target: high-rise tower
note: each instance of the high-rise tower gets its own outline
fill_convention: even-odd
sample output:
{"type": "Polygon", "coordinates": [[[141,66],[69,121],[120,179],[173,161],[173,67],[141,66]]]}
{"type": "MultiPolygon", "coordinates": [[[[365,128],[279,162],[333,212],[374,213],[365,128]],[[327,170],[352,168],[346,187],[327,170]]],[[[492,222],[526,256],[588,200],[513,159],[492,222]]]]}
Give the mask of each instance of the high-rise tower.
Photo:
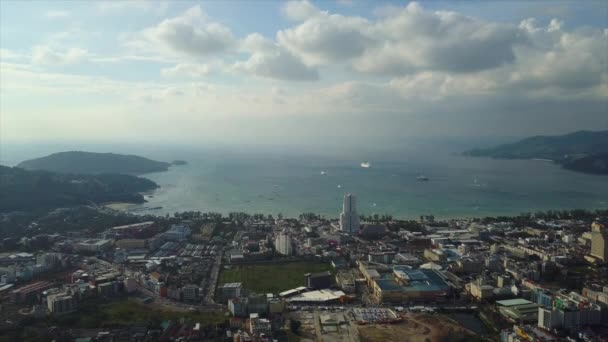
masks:
{"type": "Polygon", "coordinates": [[[357,233],[359,229],[360,224],[359,217],[356,210],[356,197],[351,194],[345,194],[343,202],[343,210],[340,216],[340,227],[341,231],[350,234],[357,233]]]}

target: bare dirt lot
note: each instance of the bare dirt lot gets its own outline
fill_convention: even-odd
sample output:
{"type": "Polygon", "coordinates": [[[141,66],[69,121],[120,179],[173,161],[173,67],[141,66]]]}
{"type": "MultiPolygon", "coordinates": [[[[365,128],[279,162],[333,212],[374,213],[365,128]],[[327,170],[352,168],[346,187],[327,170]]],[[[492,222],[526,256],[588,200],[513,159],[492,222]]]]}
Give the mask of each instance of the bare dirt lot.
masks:
{"type": "Polygon", "coordinates": [[[401,315],[404,317],[404,322],[398,324],[386,325],[367,325],[359,326],[359,331],[360,341],[364,342],[379,341],[421,342],[451,341],[458,340],[460,337],[464,342],[469,332],[445,316],[440,315],[416,314],[409,313],[401,315]]]}

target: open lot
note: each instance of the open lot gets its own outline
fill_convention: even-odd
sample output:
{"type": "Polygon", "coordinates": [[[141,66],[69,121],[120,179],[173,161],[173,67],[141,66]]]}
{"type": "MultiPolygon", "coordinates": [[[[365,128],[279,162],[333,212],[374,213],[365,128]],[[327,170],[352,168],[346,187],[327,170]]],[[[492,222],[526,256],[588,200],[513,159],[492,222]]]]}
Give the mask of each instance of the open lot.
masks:
{"type": "Polygon", "coordinates": [[[219,284],[235,282],[239,282],[243,283],[243,287],[254,291],[258,293],[277,293],[297,287],[305,285],[305,278],[303,274],[321,272],[330,270],[331,266],[329,264],[316,262],[289,262],[291,263],[269,264],[258,264],[236,265],[229,269],[223,269],[219,278],[219,284]]]}
{"type": "Polygon", "coordinates": [[[421,342],[462,341],[475,341],[477,337],[471,334],[462,327],[446,317],[441,315],[413,314],[407,314],[403,315],[404,319],[402,323],[386,325],[362,325],[358,327],[360,342],[383,341],[421,342]]]}

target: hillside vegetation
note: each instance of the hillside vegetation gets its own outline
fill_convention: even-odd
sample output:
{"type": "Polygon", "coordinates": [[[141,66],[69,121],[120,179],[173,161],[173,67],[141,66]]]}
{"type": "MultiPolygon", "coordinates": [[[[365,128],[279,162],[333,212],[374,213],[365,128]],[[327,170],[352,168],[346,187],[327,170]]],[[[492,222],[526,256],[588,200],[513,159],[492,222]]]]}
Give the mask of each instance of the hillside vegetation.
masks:
{"type": "Polygon", "coordinates": [[[29,171],[16,167],[0,166],[0,212],[46,208],[50,209],[67,206],[118,201],[122,202],[143,203],[144,199],[140,192],[156,189],[159,185],[147,179],[129,175],[111,174],[90,175],[68,174],[63,174],[45,171],[29,171]]]}
{"type": "Polygon", "coordinates": [[[580,131],[564,135],[556,136],[537,136],[524,139],[513,143],[501,145],[489,148],[478,148],[464,152],[465,155],[480,157],[487,157],[503,159],[549,159],[560,164],[567,169],[581,172],[597,174],[608,174],[608,131],[580,131]]]}
{"type": "Polygon", "coordinates": [[[16,166],[28,170],[43,170],[61,173],[86,174],[102,174],[106,173],[123,174],[141,174],[145,173],[167,171],[171,163],[157,161],[134,155],[126,155],[110,153],[99,153],[75,151],[55,153],[44,157],[24,161],[16,166]]]}

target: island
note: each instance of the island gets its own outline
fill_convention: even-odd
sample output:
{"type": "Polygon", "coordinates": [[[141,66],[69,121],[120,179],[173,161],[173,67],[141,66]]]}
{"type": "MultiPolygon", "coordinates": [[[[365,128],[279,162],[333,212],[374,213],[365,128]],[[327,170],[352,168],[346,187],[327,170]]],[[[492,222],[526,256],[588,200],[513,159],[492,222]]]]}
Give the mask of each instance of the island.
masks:
{"type": "Polygon", "coordinates": [[[133,155],[126,155],[111,153],[100,153],[77,151],[69,151],[56,153],[43,157],[24,161],[16,166],[26,170],[42,170],[59,173],[90,174],[102,174],[106,173],[135,175],[147,173],[167,171],[171,163],[152,160],[144,157],[133,155]]]}
{"type": "Polygon", "coordinates": [[[556,136],[535,136],[511,143],[488,148],[478,148],[463,152],[464,155],[478,157],[489,157],[499,159],[539,159],[551,161],[561,165],[564,169],[593,174],[608,175],[608,131],[580,131],[569,134],[556,136]]]}
{"type": "Polygon", "coordinates": [[[81,174],[65,174],[39,170],[31,171],[16,167],[0,166],[0,193],[5,195],[0,197],[0,213],[23,210],[53,209],[67,206],[99,204],[113,202],[144,203],[144,198],[140,193],[158,188],[157,184],[150,180],[130,175],[116,174],[85,175],[81,174]]]}

